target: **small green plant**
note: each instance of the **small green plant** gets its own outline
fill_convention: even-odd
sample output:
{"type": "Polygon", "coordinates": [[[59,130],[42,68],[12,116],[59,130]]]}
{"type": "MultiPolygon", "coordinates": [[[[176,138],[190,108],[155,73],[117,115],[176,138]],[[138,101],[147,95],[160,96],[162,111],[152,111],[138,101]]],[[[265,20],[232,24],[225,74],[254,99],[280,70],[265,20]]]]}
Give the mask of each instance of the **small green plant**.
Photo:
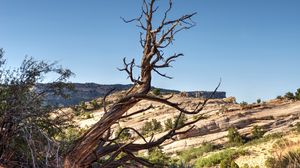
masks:
{"type": "Polygon", "coordinates": [[[248,103],[244,101],[240,103],[240,105],[242,109],[246,109],[248,107],[248,103]]]}
{"type": "Polygon", "coordinates": [[[165,131],[169,130],[173,128],[173,120],[170,118],[168,119],[164,122],[165,130],[165,131]]]}
{"type": "Polygon", "coordinates": [[[202,156],[206,153],[213,151],[216,147],[211,143],[204,143],[199,147],[195,148],[191,148],[186,150],[179,153],[179,156],[184,163],[187,163],[194,159],[195,159],[202,156]]]}
{"type": "Polygon", "coordinates": [[[261,99],[257,99],[256,103],[257,101],[257,104],[259,104],[263,101],[261,99]]]}
{"type": "Polygon", "coordinates": [[[276,99],[282,100],[283,98],[283,97],[279,95],[279,96],[276,97],[276,99]]]}
{"type": "Polygon", "coordinates": [[[237,129],[234,127],[232,127],[228,129],[228,134],[227,136],[229,140],[229,143],[235,145],[240,145],[244,143],[245,142],[243,138],[239,133],[237,129]]]}
{"type": "Polygon", "coordinates": [[[196,168],[209,167],[215,166],[219,164],[224,160],[232,160],[238,157],[238,156],[245,155],[247,152],[243,150],[231,149],[226,149],[217,153],[215,153],[207,157],[204,157],[199,159],[195,162],[195,166],[196,168]]]}
{"type": "Polygon", "coordinates": [[[87,106],[85,102],[80,102],[79,106],[82,111],[86,111],[87,110],[87,106]]]}
{"type": "Polygon", "coordinates": [[[157,96],[158,96],[162,93],[161,92],[159,88],[156,88],[152,90],[152,93],[157,96]]]}
{"type": "MultiPolygon", "coordinates": [[[[188,119],[187,118],[185,114],[182,114],[179,119],[178,122],[177,128],[178,127],[179,127],[183,126],[188,119]]],[[[174,126],[175,125],[176,119],[174,122],[174,126]]],[[[177,117],[176,116],[176,118],[177,118],[177,117]]]]}
{"type": "Polygon", "coordinates": [[[296,100],[300,100],[300,89],[299,87],[295,93],[295,98],[296,100]]]}
{"type": "Polygon", "coordinates": [[[164,166],[168,164],[169,163],[169,159],[171,159],[164,153],[163,152],[163,151],[157,147],[155,148],[149,149],[148,154],[149,154],[147,159],[152,163],[155,164],[162,166],[164,166]]]}
{"type": "Polygon", "coordinates": [[[124,129],[120,127],[118,127],[115,133],[116,138],[118,136],[120,137],[118,138],[122,141],[125,141],[131,138],[132,136],[128,129],[124,129]]]}
{"type": "Polygon", "coordinates": [[[155,119],[150,120],[152,121],[146,121],[144,125],[141,130],[142,130],[142,134],[146,135],[150,135],[148,134],[156,132],[160,132],[164,129],[163,128],[161,124],[161,122],[160,122],[155,119]]]}
{"type": "Polygon", "coordinates": [[[102,107],[101,106],[97,101],[98,100],[93,100],[89,103],[92,105],[94,110],[96,110],[102,107]]]}
{"type": "Polygon", "coordinates": [[[252,128],[252,137],[253,139],[257,139],[262,138],[265,132],[264,132],[262,128],[256,125],[252,128]]]}
{"type": "Polygon", "coordinates": [[[265,162],[265,166],[268,168],[280,168],[291,167],[296,168],[300,167],[300,153],[297,151],[292,151],[288,152],[285,156],[279,156],[279,158],[269,157],[265,162]]]}
{"type": "Polygon", "coordinates": [[[295,95],[293,93],[289,92],[287,92],[284,97],[289,100],[294,100],[295,99],[295,95]]]}

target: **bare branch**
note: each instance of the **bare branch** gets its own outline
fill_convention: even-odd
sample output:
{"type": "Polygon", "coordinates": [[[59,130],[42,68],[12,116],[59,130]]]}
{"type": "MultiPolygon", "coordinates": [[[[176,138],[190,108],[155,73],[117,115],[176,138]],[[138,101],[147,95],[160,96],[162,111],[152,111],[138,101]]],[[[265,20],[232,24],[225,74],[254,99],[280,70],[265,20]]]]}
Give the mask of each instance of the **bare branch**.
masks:
{"type": "Polygon", "coordinates": [[[153,109],[153,105],[151,103],[151,105],[144,109],[141,109],[135,112],[131,113],[128,115],[122,116],[121,119],[127,118],[134,115],[147,111],[151,109],[153,109]]]}

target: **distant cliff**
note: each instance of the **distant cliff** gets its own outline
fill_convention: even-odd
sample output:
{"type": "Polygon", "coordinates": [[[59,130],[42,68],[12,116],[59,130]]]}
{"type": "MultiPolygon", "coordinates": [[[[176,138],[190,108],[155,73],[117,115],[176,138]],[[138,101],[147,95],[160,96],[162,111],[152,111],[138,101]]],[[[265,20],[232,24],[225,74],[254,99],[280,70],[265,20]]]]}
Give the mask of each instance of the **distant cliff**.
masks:
{"type": "MultiPolygon", "coordinates": [[[[115,89],[115,92],[129,89],[132,85],[128,84],[129,85],[115,84],[109,85],[105,85],[93,83],[73,83],[74,87],[74,91],[69,91],[65,92],[69,95],[69,99],[64,99],[64,98],[52,95],[48,95],[46,99],[46,102],[53,105],[66,106],[76,105],[83,101],[86,102],[86,101],[90,101],[97,98],[102,97],[109,91],[112,89],[115,89]]],[[[190,97],[197,97],[208,98],[212,92],[202,91],[194,91],[192,92],[184,92],[190,97]]],[[[225,98],[226,96],[226,92],[216,92],[213,98],[225,98]]],[[[162,94],[167,93],[180,93],[180,91],[175,90],[161,89],[160,90],[162,94]]],[[[39,84],[37,87],[38,90],[42,90],[46,88],[47,84],[39,84]]]]}

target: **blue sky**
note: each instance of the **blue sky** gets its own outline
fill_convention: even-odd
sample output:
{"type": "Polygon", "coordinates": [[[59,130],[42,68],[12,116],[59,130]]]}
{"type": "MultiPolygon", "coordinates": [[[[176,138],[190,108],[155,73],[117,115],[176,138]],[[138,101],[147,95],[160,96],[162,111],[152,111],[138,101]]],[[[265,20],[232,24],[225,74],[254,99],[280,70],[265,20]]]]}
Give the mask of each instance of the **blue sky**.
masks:
{"type": "MultiPolygon", "coordinates": [[[[288,91],[293,91],[300,87],[299,69],[300,57],[300,0],[182,0],[174,0],[174,6],[171,16],[173,18],[187,13],[198,12],[194,19],[197,24],[193,29],[183,32],[176,37],[174,44],[166,52],[170,54],[182,52],[186,55],[173,64],[174,68],[165,71],[175,79],[170,80],[155,76],[153,82],[153,86],[182,90],[213,90],[221,77],[223,81],[220,90],[226,91],[228,96],[236,96],[239,101],[254,101],[258,98],[265,100],[275,97],[288,91]]],[[[40,60],[57,61],[62,65],[72,70],[76,75],[71,81],[78,82],[94,82],[103,84],[122,83],[129,83],[125,75],[115,68],[122,66],[122,57],[139,59],[143,50],[138,43],[139,29],[133,24],[124,24],[119,17],[132,18],[140,13],[141,0],[91,0],[87,1],[79,0],[28,0],[24,1],[10,0],[0,0],[1,4],[0,8],[0,47],[5,49],[9,66],[18,66],[26,54],[40,60]]],[[[160,0],[162,11],[165,6],[166,0],[160,0]]]]}

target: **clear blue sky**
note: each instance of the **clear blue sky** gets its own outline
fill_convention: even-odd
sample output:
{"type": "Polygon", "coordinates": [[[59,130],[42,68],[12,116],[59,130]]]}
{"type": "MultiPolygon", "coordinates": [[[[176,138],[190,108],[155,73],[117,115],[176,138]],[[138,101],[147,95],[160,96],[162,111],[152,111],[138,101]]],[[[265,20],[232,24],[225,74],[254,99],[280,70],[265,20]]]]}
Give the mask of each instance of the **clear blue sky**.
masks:
{"type": "MultiPolygon", "coordinates": [[[[182,90],[213,90],[221,77],[223,81],[220,90],[226,91],[228,96],[236,96],[239,101],[254,101],[258,98],[267,99],[275,97],[288,91],[293,91],[300,87],[300,0],[174,0],[174,7],[171,17],[191,12],[199,12],[193,19],[198,23],[196,27],[178,35],[174,44],[169,50],[169,54],[181,52],[186,56],[178,59],[173,68],[165,71],[175,79],[170,80],[156,76],[153,82],[154,86],[182,90]]],[[[73,70],[77,75],[71,81],[78,82],[94,82],[103,84],[122,83],[129,83],[125,74],[118,72],[116,68],[122,66],[122,57],[140,58],[142,50],[138,44],[138,29],[132,24],[124,24],[120,19],[120,15],[131,19],[140,13],[141,0],[91,0],[87,1],[79,0],[0,0],[0,47],[5,49],[9,65],[17,66],[26,55],[32,56],[38,59],[53,61],[59,61],[60,64],[73,70]]],[[[160,0],[162,4],[161,9],[165,7],[166,0],[160,0]]]]}

